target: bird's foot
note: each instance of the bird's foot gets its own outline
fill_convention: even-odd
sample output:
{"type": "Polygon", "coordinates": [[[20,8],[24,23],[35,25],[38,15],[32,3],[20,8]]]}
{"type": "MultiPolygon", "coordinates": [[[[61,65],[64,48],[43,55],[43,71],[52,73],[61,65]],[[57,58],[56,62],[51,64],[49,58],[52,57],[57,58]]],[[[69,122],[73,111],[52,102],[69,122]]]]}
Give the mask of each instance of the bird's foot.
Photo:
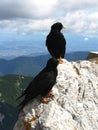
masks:
{"type": "Polygon", "coordinates": [[[43,97],[42,98],[42,102],[44,103],[48,103],[50,101],[49,98],[43,97]]]}
{"type": "Polygon", "coordinates": [[[59,64],[63,64],[63,59],[61,57],[58,59],[59,63],[59,64]]]}
{"type": "Polygon", "coordinates": [[[52,99],[53,95],[51,91],[49,91],[46,96],[44,96],[42,97],[42,101],[43,103],[47,103],[52,99]],[[50,98],[51,98],[51,99],[50,100],[50,98]]]}

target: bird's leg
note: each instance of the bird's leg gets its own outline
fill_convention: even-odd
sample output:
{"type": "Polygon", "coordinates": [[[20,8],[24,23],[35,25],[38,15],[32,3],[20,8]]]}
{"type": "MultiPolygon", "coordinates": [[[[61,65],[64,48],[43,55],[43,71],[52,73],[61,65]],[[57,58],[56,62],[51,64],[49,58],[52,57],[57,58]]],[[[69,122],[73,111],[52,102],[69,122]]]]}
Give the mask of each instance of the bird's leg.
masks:
{"type": "Polygon", "coordinates": [[[49,96],[47,97],[53,97],[53,95],[51,91],[49,91],[47,95],[49,96]]]}
{"type": "Polygon", "coordinates": [[[50,101],[49,97],[52,98],[53,96],[52,92],[50,91],[49,91],[46,96],[42,96],[42,102],[44,103],[48,103],[50,101]]]}
{"type": "Polygon", "coordinates": [[[59,59],[58,58],[59,64],[60,64],[64,63],[63,62],[61,55],[59,59]]]}
{"type": "Polygon", "coordinates": [[[44,97],[42,97],[42,102],[44,103],[48,103],[50,100],[48,98],[44,97]]]}

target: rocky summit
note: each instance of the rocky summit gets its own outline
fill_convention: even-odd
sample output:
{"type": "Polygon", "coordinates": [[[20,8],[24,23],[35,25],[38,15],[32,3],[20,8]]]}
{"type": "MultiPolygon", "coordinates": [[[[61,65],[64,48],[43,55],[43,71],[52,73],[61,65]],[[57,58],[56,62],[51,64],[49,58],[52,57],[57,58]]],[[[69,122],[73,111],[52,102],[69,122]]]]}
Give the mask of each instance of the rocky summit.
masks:
{"type": "Polygon", "coordinates": [[[27,105],[19,115],[18,120],[15,125],[13,129],[14,130],[98,130],[98,65],[97,63],[93,63],[89,61],[85,61],[69,62],[64,59],[63,64],[59,64],[57,68],[58,70],[57,82],[53,87],[52,92],[54,96],[52,97],[51,101],[47,104],[42,103],[40,99],[38,98],[34,99],[28,104],[27,105]]]}

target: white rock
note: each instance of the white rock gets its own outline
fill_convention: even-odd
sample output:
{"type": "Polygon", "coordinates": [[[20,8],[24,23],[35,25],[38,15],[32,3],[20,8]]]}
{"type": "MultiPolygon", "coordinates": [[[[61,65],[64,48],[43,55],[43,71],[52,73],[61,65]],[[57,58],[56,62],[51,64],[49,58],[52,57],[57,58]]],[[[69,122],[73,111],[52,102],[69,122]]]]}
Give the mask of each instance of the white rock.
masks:
{"type": "Polygon", "coordinates": [[[65,60],[63,64],[59,64],[57,68],[58,70],[57,82],[54,86],[52,90],[54,96],[52,100],[47,104],[44,104],[40,102],[37,98],[32,102],[27,105],[23,110],[24,111],[20,113],[18,121],[17,121],[13,130],[98,130],[98,64],[92,63],[88,61],[69,62],[65,60]]]}

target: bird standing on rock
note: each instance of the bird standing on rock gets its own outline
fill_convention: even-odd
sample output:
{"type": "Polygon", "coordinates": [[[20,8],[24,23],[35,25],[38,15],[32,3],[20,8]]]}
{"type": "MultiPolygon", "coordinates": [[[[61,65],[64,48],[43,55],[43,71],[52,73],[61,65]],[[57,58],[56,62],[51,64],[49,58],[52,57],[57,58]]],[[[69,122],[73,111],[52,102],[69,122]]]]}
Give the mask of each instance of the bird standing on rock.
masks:
{"type": "Polygon", "coordinates": [[[53,57],[57,59],[58,59],[58,60],[61,64],[63,62],[62,59],[62,57],[63,59],[65,54],[66,48],[66,41],[62,33],[60,32],[62,28],[63,29],[64,28],[62,24],[63,23],[58,22],[56,23],[51,26],[51,30],[46,39],[46,44],[47,48],[51,55],[53,57]]]}
{"type": "Polygon", "coordinates": [[[49,101],[49,98],[46,98],[46,95],[48,95],[48,97],[52,96],[51,90],[53,86],[56,82],[57,72],[57,67],[58,63],[59,63],[57,59],[53,58],[52,58],[50,59],[49,59],[45,68],[33,79],[26,89],[19,98],[23,97],[24,95],[24,100],[20,103],[18,107],[21,109],[19,110],[22,110],[24,106],[34,98],[38,96],[39,95],[43,96],[42,97],[42,101],[46,103],[50,102],[49,101]]]}

